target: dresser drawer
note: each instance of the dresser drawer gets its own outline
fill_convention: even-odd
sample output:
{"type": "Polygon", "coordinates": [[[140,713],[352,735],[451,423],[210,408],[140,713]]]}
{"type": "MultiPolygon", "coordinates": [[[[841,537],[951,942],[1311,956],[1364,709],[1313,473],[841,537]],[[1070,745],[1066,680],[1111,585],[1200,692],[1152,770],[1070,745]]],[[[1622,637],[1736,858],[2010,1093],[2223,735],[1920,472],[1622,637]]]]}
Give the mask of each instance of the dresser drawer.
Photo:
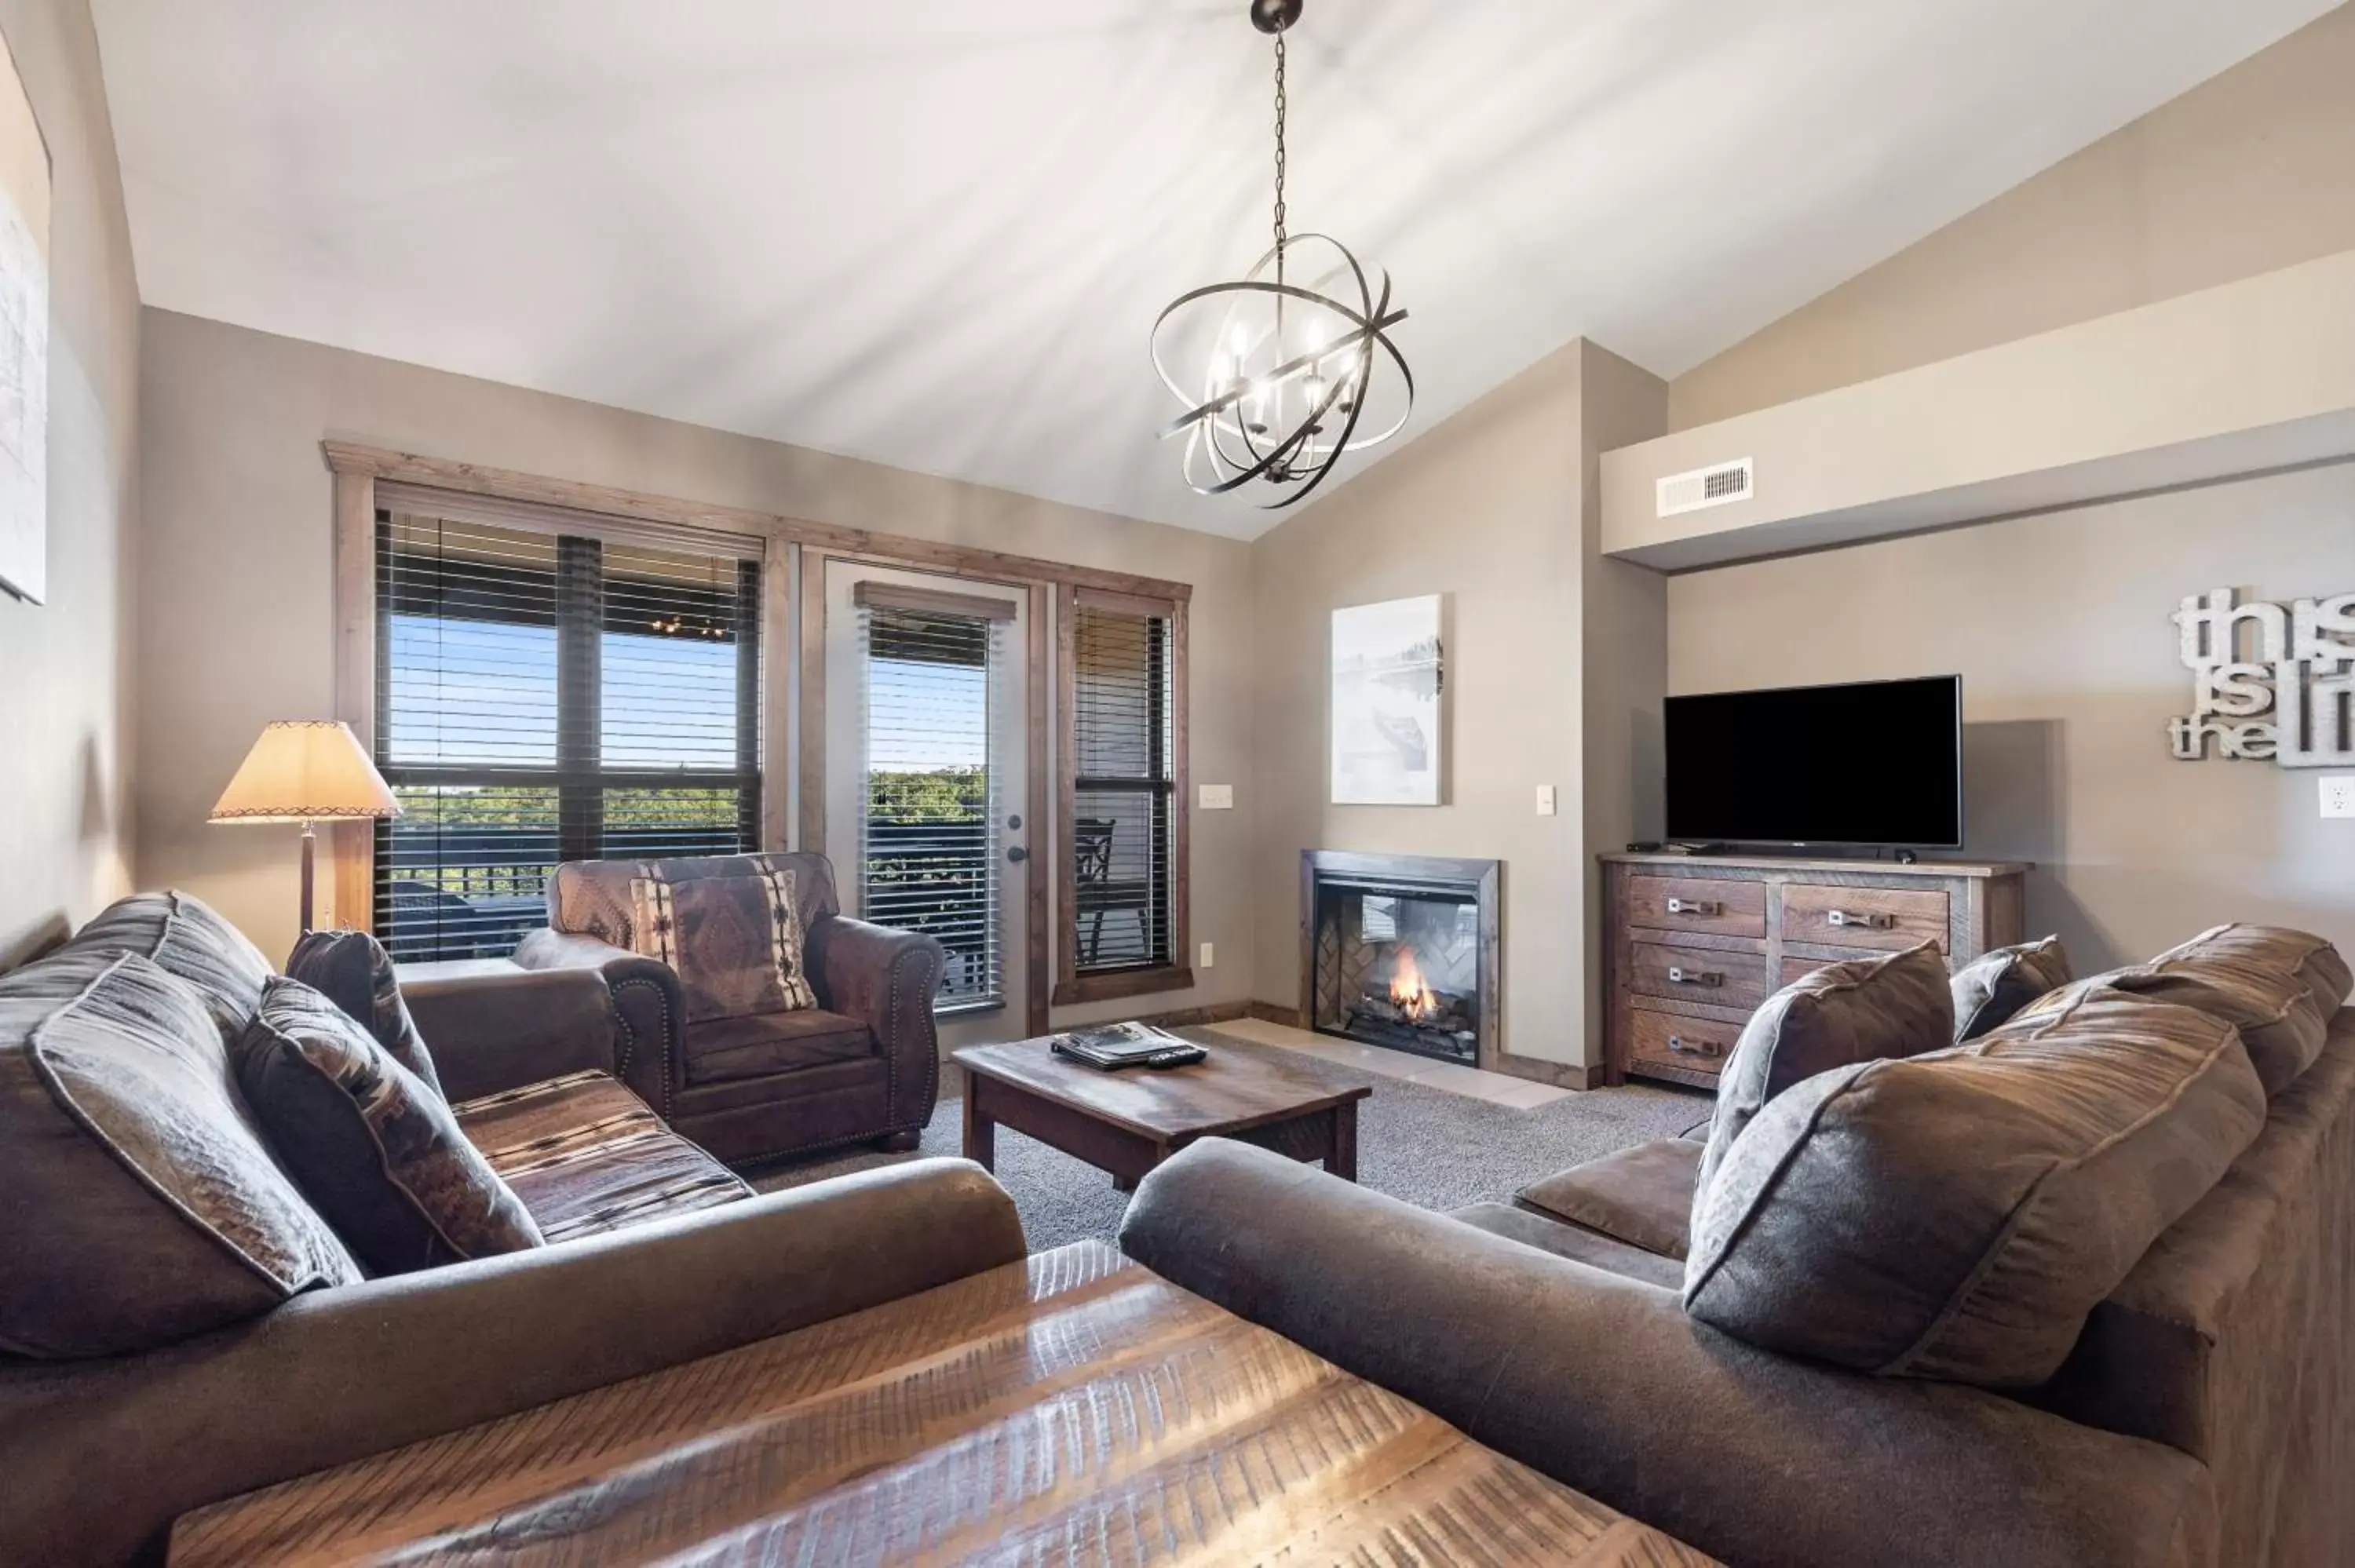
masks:
{"type": "Polygon", "coordinates": [[[1843,886],[1793,883],[1783,889],[1782,936],[1788,942],[1895,951],[1912,948],[1925,940],[1935,941],[1943,951],[1949,935],[1950,898],[1945,890],[1843,886]]]}
{"type": "Polygon", "coordinates": [[[1670,946],[1638,940],[1632,943],[1627,988],[1636,994],[1730,1008],[1754,1009],[1768,995],[1766,959],[1761,954],[1670,946]]]}
{"type": "Polygon", "coordinates": [[[1763,937],[1765,929],[1766,886],[1763,882],[1672,876],[1631,876],[1627,882],[1628,921],[1634,926],[1664,929],[1693,930],[1723,935],[1763,937]]]}
{"type": "Polygon", "coordinates": [[[1663,1068],[1687,1073],[1718,1073],[1732,1054],[1742,1026],[1736,1023],[1664,1013],[1636,1007],[1628,1011],[1627,1034],[1630,1064],[1635,1069],[1663,1068]]]}

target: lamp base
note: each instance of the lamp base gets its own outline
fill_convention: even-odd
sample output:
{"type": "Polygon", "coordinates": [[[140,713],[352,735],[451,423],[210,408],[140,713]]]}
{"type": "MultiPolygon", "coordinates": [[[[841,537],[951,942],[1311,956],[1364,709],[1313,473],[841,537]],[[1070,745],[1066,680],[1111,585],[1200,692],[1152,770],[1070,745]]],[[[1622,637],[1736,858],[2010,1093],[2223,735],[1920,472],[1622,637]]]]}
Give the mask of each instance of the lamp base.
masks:
{"type": "Polygon", "coordinates": [[[301,839],[300,916],[299,934],[307,936],[314,928],[314,868],[315,835],[312,823],[306,820],[304,823],[301,839]]]}

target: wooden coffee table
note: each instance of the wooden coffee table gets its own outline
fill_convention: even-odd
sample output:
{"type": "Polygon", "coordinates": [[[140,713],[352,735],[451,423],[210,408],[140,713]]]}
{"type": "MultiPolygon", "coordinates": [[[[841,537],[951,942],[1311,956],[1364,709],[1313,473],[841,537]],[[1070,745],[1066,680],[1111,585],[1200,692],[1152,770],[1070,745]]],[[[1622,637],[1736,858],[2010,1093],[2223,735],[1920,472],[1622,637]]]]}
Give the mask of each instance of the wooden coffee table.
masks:
{"type": "Polygon", "coordinates": [[[1333,1175],[1357,1180],[1357,1104],[1372,1091],[1363,1081],[1305,1058],[1211,1045],[1206,1062],[1177,1068],[1101,1071],[1053,1054],[1046,1039],[959,1048],[952,1057],[968,1074],[964,1106],[964,1154],[994,1171],[994,1129],[1003,1124],[1110,1173],[1124,1192],[1179,1149],[1202,1137],[1220,1136],[1251,1142],[1303,1161],[1323,1160],[1333,1175]]]}

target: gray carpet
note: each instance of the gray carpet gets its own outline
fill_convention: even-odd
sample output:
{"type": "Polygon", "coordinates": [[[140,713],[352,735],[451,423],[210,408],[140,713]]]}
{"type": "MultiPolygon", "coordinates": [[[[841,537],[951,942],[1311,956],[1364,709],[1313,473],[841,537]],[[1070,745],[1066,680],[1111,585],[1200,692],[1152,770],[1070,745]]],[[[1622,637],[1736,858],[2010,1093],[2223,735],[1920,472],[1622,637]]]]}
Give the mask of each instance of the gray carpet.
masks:
{"type": "MultiPolygon", "coordinates": [[[[1535,1110],[1517,1110],[1392,1077],[1356,1074],[1319,1062],[1316,1065],[1373,1085],[1374,1093],[1360,1106],[1359,1176],[1363,1185],[1423,1207],[1443,1210],[1485,1200],[1501,1201],[1532,1180],[1614,1150],[1681,1132],[1710,1112],[1706,1094],[1634,1085],[1573,1095],[1535,1110]]],[[[1104,1173],[1003,1127],[996,1137],[997,1176],[1016,1201],[1030,1247],[1039,1251],[1082,1238],[1113,1239],[1127,1203],[1104,1173]]],[[[907,1159],[962,1153],[962,1105],[944,1097],[926,1128],[918,1154],[890,1155],[866,1150],[768,1168],[751,1176],[762,1191],[775,1191],[907,1159]]],[[[1220,1051],[1293,1054],[1204,1029],[1182,1032],[1220,1051]]]]}

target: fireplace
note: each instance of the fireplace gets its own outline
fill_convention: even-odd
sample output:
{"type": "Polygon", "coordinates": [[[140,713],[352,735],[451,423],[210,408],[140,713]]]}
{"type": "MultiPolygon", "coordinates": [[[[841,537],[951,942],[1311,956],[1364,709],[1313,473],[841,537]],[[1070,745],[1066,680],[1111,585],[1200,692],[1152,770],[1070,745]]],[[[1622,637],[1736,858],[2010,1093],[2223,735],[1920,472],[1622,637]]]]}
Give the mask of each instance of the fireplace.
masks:
{"type": "Polygon", "coordinates": [[[1412,1054],[1476,1065],[1490,1065],[1495,1048],[1497,936],[1497,862],[1311,851],[1304,854],[1304,1022],[1319,1033],[1412,1054]]]}

